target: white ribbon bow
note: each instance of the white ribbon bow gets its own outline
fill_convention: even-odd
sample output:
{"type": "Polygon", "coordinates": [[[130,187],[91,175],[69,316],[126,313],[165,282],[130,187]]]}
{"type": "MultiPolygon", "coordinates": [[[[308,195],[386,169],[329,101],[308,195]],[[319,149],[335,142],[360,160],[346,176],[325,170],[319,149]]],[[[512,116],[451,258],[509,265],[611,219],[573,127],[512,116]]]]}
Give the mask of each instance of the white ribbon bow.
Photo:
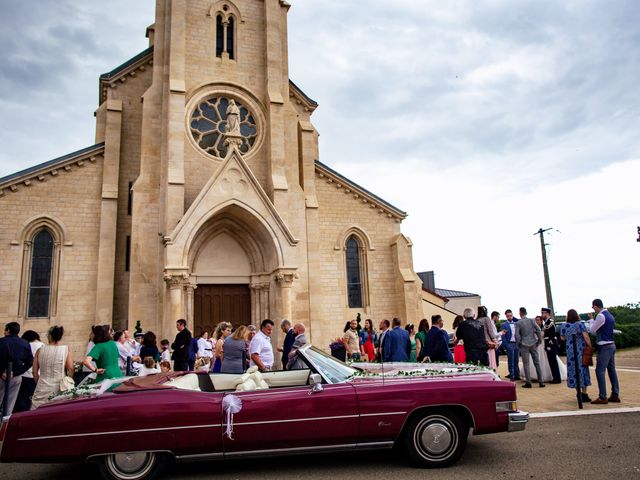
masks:
{"type": "Polygon", "coordinates": [[[234,395],[227,395],[223,398],[222,405],[223,409],[226,413],[226,434],[229,439],[233,440],[233,415],[240,412],[242,408],[242,402],[240,398],[234,395]]]}

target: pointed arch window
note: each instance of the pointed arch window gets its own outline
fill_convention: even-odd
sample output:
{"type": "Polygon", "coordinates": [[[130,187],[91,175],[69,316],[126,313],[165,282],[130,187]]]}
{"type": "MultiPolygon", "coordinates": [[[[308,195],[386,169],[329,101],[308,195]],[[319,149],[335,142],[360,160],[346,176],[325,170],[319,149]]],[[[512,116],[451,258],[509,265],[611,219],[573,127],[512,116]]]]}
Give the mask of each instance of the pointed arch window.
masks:
{"type": "Polygon", "coordinates": [[[234,19],[231,15],[228,20],[226,30],[227,37],[226,46],[226,50],[229,56],[229,58],[233,60],[235,56],[234,53],[234,32],[235,24],[234,19]]]}
{"type": "Polygon", "coordinates": [[[347,287],[348,302],[349,308],[361,308],[364,306],[363,301],[363,277],[361,252],[362,252],[361,244],[355,235],[351,235],[346,242],[346,265],[347,287]]]}
{"type": "Polygon", "coordinates": [[[223,18],[221,14],[217,14],[216,17],[216,56],[221,57],[224,50],[224,33],[223,18]]]}
{"type": "Polygon", "coordinates": [[[231,11],[228,5],[224,4],[221,11],[218,11],[215,16],[215,45],[216,57],[221,58],[227,58],[233,60],[236,58],[237,21],[235,15],[231,11]]]}
{"type": "Polygon", "coordinates": [[[27,317],[49,317],[50,303],[52,284],[53,261],[54,255],[54,237],[48,229],[44,229],[37,232],[33,239],[31,255],[28,292],[27,313],[27,317]]]}

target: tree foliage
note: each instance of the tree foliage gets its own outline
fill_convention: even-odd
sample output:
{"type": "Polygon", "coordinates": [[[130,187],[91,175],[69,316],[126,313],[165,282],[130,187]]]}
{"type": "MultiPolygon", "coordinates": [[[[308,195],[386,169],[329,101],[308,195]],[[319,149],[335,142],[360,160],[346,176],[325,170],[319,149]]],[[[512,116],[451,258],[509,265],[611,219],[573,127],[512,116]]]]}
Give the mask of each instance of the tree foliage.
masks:
{"type": "Polygon", "coordinates": [[[636,324],[640,326],[640,302],[636,303],[628,303],[625,305],[613,307],[608,308],[608,310],[614,317],[617,325],[625,325],[636,324]]]}

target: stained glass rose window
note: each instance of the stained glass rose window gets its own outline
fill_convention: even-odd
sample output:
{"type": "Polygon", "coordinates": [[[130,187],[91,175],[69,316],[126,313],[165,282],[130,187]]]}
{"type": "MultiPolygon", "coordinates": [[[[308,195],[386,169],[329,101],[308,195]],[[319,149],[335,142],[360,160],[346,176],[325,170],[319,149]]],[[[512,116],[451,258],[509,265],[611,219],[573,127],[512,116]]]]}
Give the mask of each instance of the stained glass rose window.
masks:
{"type": "MultiPolygon", "coordinates": [[[[224,136],[227,126],[227,109],[230,99],[225,97],[212,97],[200,103],[193,111],[190,121],[190,129],[196,143],[206,152],[218,158],[224,158],[227,153],[227,147],[224,143],[224,136]]],[[[240,101],[234,99],[240,113],[240,133],[242,137],[242,142],[239,148],[241,153],[247,154],[253,147],[259,134],[254,116],[240,101]]]]}

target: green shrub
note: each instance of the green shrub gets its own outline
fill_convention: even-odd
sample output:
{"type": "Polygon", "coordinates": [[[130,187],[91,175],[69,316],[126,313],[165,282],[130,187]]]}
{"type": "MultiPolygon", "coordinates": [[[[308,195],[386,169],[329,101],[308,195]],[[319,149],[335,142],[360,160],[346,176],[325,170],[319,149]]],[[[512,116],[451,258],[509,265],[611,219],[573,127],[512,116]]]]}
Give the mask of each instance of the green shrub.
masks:
{"type": "Polygon", "coordinates": [[[636,324],[624,324],[620,325],[616,324],[616,328],[622,332],[613,336],[617,347],[618,348],[627,348],[631,347],[640,346],[640,323],[636,324]]]}
{"type": "Polygon", "coordinates": [[[616,328],[620,329],[620,325],[640,325],[640,303],[629,303],[623,306],[609,307],[608,310],[615,318],[616,324],[616,328]]]}

